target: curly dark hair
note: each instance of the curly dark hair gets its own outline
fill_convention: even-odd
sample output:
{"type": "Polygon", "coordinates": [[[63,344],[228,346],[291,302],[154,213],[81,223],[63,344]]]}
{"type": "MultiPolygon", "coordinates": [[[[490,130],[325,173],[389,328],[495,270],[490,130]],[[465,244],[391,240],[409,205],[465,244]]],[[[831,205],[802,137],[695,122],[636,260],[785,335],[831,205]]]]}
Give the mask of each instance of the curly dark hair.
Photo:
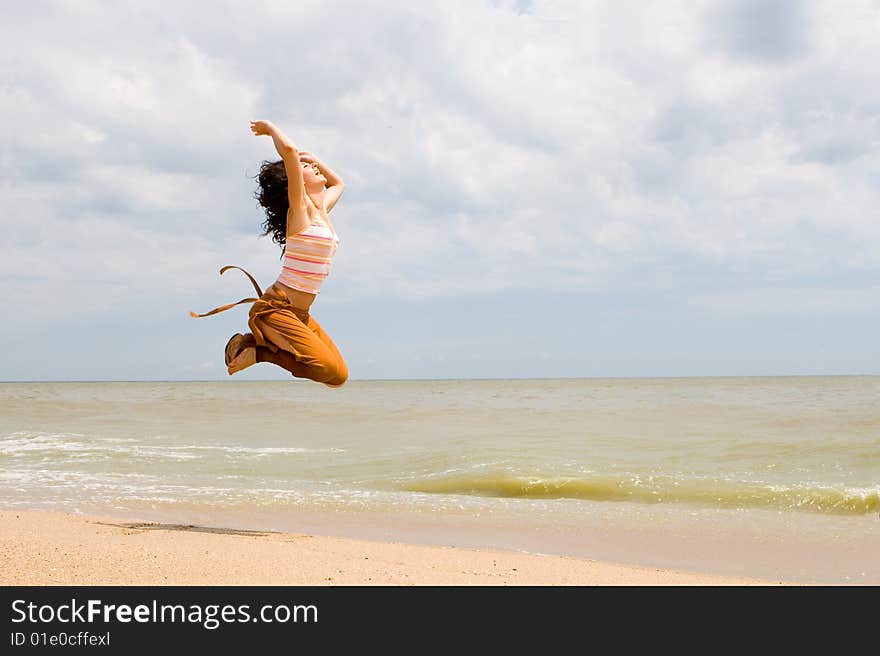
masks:
{"type": "Polygon", "coordinates": [[[265,160],[261,163],[260,173],[253,177],[258,178],[259,188],[253,195],[265,211],[266,219],[261,226],[264,231],[261,236],[272,234],[272,241],[282,246],[282,257],[286,240],[287,214],[289,206],[288,193],[288,181],[286,171],[282,160],[272,162],[265,160]]]}

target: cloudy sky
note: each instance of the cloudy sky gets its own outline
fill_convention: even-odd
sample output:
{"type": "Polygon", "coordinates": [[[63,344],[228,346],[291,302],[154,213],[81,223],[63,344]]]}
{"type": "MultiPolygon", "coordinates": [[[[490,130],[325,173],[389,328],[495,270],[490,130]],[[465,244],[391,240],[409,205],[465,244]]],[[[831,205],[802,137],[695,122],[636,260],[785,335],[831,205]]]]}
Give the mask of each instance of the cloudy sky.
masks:
{"type": "MultiPolygon", "coordinates": [[[[0,289],[3,303],[1,380],[226,379],[222,349],[231,333],[245,330],[248,305],[202,320],[187,316],[252,294],[248,281],[236,271],[217,275],[223,264],[242,265],[267,287],[280,271],[279,248],[258,233],[262,216],[253,196],[260,160],[277,158],[270,139],[251,135],[249,119],[273,120],[302,148],[316,153],[344,178],[347,190],[331,215],[342,242],[313,312],[347,358],[352,379],[837,374],[880,374],[880,75],[880,4],[877,0],[607,1],[327,2],[4,2],[0,24],[0,289]]],[[[290,379],[287,373],[263,363],[237,376],[243,379],[290,379]]]]}

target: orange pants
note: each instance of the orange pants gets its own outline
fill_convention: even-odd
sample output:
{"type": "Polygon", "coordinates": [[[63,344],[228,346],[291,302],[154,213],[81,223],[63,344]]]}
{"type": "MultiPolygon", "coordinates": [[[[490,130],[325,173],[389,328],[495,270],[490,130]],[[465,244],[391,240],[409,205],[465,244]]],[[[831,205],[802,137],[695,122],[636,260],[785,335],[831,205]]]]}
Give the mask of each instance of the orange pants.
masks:
{"type": "Polygon", "coordinates": [[[293,307],[282,290],[273,283],[251,308],[248,321],[257,349],[257,362],[272,362],[291,372],[293,376],[339,386],[348,379],[348,368],[337,347],[308,310],[293,307]]]}
{"type": "MultiPolygon", "coordinates": [[[[273,283],[263,294],[250,273],[240,269],[248,276],[260,298],[248,298],[201,315],[190,312],[191,316],[202,317],[223,311],[241,303],[252,302],[248,323],[252,333],[245,334],[245,344],[256,348],[257,362],[271,362],[287,370],[294,376],[332,385],[341,385],[347,380],[349,372],[345,361],[334,343],[308,311],[292,306],[281,288],[273,283]]],[[[221,273],[230,268],[239,268],[227,266],[221,269],[221,273]]]]}

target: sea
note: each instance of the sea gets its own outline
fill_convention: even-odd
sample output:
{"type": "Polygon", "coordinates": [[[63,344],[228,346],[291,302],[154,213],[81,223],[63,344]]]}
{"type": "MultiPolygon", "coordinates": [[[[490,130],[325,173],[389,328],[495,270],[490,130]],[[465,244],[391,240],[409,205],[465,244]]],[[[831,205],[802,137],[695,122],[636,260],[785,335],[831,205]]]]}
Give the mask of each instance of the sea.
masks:
{"type": "Polygon", "coordinates": [[[168,524],[278,531],[450,546],[503,549],[790,582],[880,584],[880,376],[456,380],[352,380],[337,390],[308,381],[67,382],[0,382],[0,508],[57,510],[168,524]]]}

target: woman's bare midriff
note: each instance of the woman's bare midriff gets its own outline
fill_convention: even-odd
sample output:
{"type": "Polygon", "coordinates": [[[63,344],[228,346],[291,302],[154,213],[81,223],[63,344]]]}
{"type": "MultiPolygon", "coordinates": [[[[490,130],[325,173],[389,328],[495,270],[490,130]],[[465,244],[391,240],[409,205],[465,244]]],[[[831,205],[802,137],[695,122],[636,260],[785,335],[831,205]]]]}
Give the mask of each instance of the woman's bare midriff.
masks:
{"type": "Polygon", "coordinates": [[[284,291],[292,306],[298,309],[308,310],[315,299],[316,294],[310,293],[295,289],[284,284],[279,281],[276,281],[277,286],[284,291]]]}

